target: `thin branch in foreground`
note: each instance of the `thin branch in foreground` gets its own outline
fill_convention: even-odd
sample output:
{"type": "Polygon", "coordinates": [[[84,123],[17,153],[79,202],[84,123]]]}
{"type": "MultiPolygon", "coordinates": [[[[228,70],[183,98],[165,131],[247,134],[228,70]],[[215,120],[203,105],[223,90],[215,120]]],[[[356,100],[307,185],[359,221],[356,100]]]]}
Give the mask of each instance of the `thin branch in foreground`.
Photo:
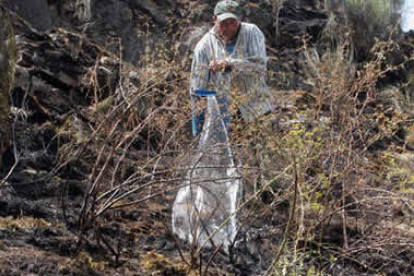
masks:
{"type": "Polygon", "coordinates": [[[288,234],[290,230],[292,223],[296,207],[296,203],[298,188],[298,176],[297,169],[296,158],[297,157],[293,156],[294,166],[293,164],[294,169],[295,179],[295,188],[293,196],[293,201],[291,210],[283,239],[282,243],[276,255],[268,269],[265,274],[265,276],[271,275],[270,274],[272,270],[279,260],[282,253],[287,242],[288,234]]]}

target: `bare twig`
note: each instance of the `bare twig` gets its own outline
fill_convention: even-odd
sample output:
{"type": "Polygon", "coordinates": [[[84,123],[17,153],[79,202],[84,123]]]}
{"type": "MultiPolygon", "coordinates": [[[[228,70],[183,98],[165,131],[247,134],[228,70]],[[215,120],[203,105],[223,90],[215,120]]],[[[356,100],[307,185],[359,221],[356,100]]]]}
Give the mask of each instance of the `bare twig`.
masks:
{"type": "Polygon", "coordinates": [[[293,196],[291,209],[288,221],[282,243],[277,253],[268,269],[265,274],[265,276],[271,275],[270,274],[274,267],[278,262],[281,255],[287,242],[288,237],[289,233],[294,217],[296,206],[296,202],[298,187],[298,176],[297,169],[296,158],[293,154],[293,164],[295,179],[295,188],[293,196]]]}

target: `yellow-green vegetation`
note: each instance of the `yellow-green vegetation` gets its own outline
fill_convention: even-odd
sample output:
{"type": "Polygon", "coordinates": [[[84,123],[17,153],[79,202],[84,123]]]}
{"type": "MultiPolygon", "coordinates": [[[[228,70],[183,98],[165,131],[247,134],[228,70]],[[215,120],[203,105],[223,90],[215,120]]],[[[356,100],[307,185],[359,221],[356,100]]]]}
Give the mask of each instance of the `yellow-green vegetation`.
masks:
{"type": "Polygon", "coordinates": [[[414,154],[410,153],[399,153],[391,151],[385,151],[380,158],[382,164],[381,171],[383,171],[385,175],[385,180],[388,180],[392,186],[394,191],[403,194],[414,195],[414,154]]]}
{"type": "Polygon", "coordinates": [[[141,256],[140,265],[145,271],[151,275],[163,275],[163,272],[169,271],[175,274],[181,275],[186,274],[184,275],[194,276],[199,275],[198,271],[194,270],[190,270],[190,268],[181,262],[173,261],[166,256],[162,254],[157,253],[153,251],[151,251],[141,256]]]}
{"type": "Polygon", "coordinates": [[[366,55],[368,55],[371,48],[375,43],[375,38],[380,37],[386,40],[385,35],[391,33],[389,32],[397,33],[399,29],[399,23],[397,19],[398,7],[403,2],[400,0],[345,0],[347,7],[346,11],[349,23],[352,27],[352,36],[356,49],[355,53],[358,59],[365,59],[366,55]]]}
{"type": "Polygon", "coordinates": [[[38,227],[47,227],[51,226],[51,223],[50,223],[45,220],[40,218],[26,217],[12,218],[14,217],[0,217],[0,227],[1,227],[7,228],[13,230],[28,229],[32,229],[38,227]]]}
{"type": "Polygon", "coordinates": [[[66,264],[62,266],[61,270],[66,268],[67,267],[72,268],[70,269],[76,268],[82,271],[88,271],[92,272],[99,271],[104,271],[107,266],[108,266],[108,262],[104,261],[95,261],[93,257],[88,253],[84,251],[82,251],[75,257],[77,258],[70,259],[66,264]]]}
{"type": "MultiPolygon", "coordinates": [[[[64,135],[70,139],[70,141],[69,145],[64,145],[67,147],[73,148],[71,147],[73,147],[72,143],[81,144],[89,140],[91,131],[86,123],[76,116],[76,114],[71,114],[65,121],[62,126],[58,128],[57,133],[59,135],[64,135]]],[[[63,149],[65,148],[61,148],[62,154],[67,151],[63,149]]]]}
{"type": "Polygon", "coordinates": [[[279,263],[278,266],[275,266],[272,272],[272,275],[277,275],[296,276],[300,275],[307,276],[328,276],[328,275],[320,272],[314,265],[310,264],[306,264],[304,260],[308,255],[302,253],[298,254],[293,253],[293,259],[290,259],[286,254],[284,257],[279,263]],[[292,266],[292,262],[296,264],[292,266]]]}
{"type": "MultiPolygon", "coordinates": [[[[10,135],[9,112],[10,107],[9,100],[9,95],[14,76],[14,68],[17,57],[17,51],[13,29],[11,25],[9,16],[6,10],[2,9],[0,10],[0,158],[5,149],[9,146],[10,140],[10,135]]],[[[0,168],[2,167],[1,158],[0,159],[0,168]]]]}
{"type": "Polygon", "coordinates": [[[171,266],[172,264],[171,260],[170,260],[164,255],[151,251],[143,256],[141,260],[141,264],[144,269],[150,271],[152,271],[164,268],[167,266],[171,266]]]}
{"type": "Polygon", "coordinates": [[[350,9],[357,10],[365,12],[370,19],[373,24],[374,20],[387,21],[388,23],[393,12],[393,4],[397,2],[402,2],[399,0],[345,0],[348,4],[350,9]]]}
{"type": "MultiPolygon", "coordinates": [[[[408,140],[404,143],[410,143],[411,136],[410,118],[396,105],[387,107],[377,106],[374,113],[371,105],[378,93],[377,83],[388,71],[393,69],[388,66],[387,54],[394,42],[377,42],[371,53],[373,57],[371,61],[366,63],[364,68],[356,69],[347,61],[351,59],[350,44],[341,45],[334,53],[325,53],[316,59],[311,58],[310,49],[305,49],[305,58],[309,69],[308,76],[313,87],[312,91],[305,94],[301,91],[293,91],[299,98],[305,96],[306,106],[303,110],[295,110],[288,118],[278,117],[280,131],[275,131],[265,124],[250,125],[249,130],[236,133],[246,139],[242,144],[255,155],[251,145],[261,143],[259,158],[262,174],[268,174],[267,179],[271,179],[293,163],[295,170],[291,169],[286,172],[286,183],[271,187],[284,199],[293,192],[294,182],[297,182],[297,204],[295,211],[293,230],[286,234],[290,238],[268,275],[328,275],[318,266],[322,263],[334,267],[343,257],[378,275],[383,275],[382,268],[375,268],[379,261],[374,258],[362,261],[358,260],[358,254],[349,253],[355,242],[370,239],[376,240],[370,246],[385,248],[384,240],[391,240],[386,250],[395,249],[397,253],[404,245],[396,236],[389,234],[396,230],[402,237],[410,237],[411,230],[402,231],[396,226],[385,226],[400,220],[409,220],[412,215],[414,183],[414,155],[402,145],[398,145],[398,134],[403,128],[408,140]],[[399,217],[387,218],[383,216],[386,212],[397,213],[400,208],[399,217]],[[371,215],[382,222],[377,224],[364,220],[371,215]],[[253,139],[259,135],[262,139],[253,139]],[[388,147],[385,151],[379,147],[388,147]],[[357,215],[364,219],[358,220],[357,215]],[[394,140],[395,144],[388,142],[394,140]]],[[[409,224],[403,224],[405,229],[413,229],[409,224]]],[[[373,252],[367,249],[368,255],[373,252]]],[[[350,40],[344,38],[343,43],[350,40]]]]}
{"type": "Polygon", "coordinates": [[[96,104],[93,110],[93,113],[104,114],[109,110],[112,105],[114,101],[114,97],[112,96],[110,96],[96,104]]]}

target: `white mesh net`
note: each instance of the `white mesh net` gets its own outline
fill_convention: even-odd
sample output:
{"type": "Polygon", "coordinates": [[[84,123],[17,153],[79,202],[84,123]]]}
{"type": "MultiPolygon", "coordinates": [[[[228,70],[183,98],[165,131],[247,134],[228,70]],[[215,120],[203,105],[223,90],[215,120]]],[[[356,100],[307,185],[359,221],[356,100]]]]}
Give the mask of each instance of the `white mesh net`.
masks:
{"type": "Polygon", "coordinates": [[[242,190],[242,184],[235,167],[232,151],[229,142],[227,130],[215,96],[207,97],[208,107],[198,150],[194,157],[186,178],[185,186],[178,191],[173,207],[172,220],[173,232],[178,235],[181,239],[186,240],[191,244],[212,247],[222,246],[226,251],[235,238],[237,229],[235,213],[242,190]]]}

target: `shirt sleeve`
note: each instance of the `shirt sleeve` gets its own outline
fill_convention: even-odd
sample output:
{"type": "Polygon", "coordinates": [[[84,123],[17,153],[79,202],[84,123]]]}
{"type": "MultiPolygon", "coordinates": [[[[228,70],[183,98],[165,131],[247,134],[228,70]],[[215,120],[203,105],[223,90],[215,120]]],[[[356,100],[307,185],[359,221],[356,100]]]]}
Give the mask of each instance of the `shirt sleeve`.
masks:
{"type": "Polygon", "coordinates": [[[197,45],[194,54],[191,68],[190,87],[190,95],[194,95],[196,89],[206,89],[208,85],[209,79],[209,61],[206,47],[201,43],[197,45]]]}
{"type": "Polygon", "coordinates": [[[209,63],[209,60],[206,47],[202,40],[196,47],[194,53],[191,69],[190,84],[190,90],[189,90],[191,102],[192,116],[192,128],[193,136],[197,136],[201,130],[204,116],[203,111],[199,109],[199,97],[195,95],[195,90],[200,89],[207,89],[209,81],[209,71],[208,67],[209,63]]]}
{"type": "Polygon", "coordinates": [[[245,49],[248,49],[247,54],[244,58],[240,58],[236,59],[232,58],[227,59],[227,61],[235,70],[242,71],[253,71],[264,72],[266,69],[267,57],[265,43],[265,38],[262,32],[257,26],[253,26],[251,30],[246,34],[244,44],[245,49]]]}

